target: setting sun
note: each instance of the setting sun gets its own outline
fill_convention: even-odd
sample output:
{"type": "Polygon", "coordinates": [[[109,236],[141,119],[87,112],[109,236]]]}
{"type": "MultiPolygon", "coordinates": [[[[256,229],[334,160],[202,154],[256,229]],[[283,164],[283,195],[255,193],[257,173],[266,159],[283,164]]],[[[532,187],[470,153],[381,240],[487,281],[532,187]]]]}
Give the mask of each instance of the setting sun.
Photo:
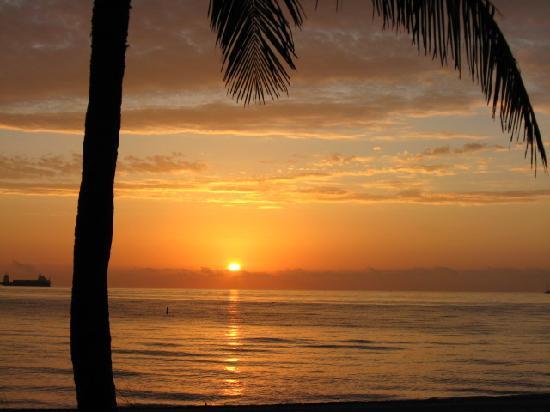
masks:
{"type": "Polygon", "coordinates": [[[227,266],[227,270],[232,271],[240,271],[241,269],[241,264],[239,263],[229,263],[227,266]]]}

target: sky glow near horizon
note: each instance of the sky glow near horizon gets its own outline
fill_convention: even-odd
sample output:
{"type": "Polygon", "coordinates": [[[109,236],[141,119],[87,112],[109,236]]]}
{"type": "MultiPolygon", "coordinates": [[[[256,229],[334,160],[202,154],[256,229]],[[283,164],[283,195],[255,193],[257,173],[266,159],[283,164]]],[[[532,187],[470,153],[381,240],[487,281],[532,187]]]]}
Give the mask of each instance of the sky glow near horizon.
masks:
{"type": "MultiPolygon", "coordinates": [[[[227,97],[220,74],[220,55],[209,27],[206,1],[167,1],[159,8],[144,0],[134,0],[130,26],[116,190],[115,234],[111,262],[114,267],[187,268],[223,268],[237,255],[247,270],[273,271],[299,267],[309,270],[451,266],[461,268],[496,266],[550,268],[549,238],[550,177],[541,170],[535,180],[522,144],[511,143],[492,119],[476,83],[418,54],[406,36],[380,31],[381,21],[372,19],[369,3],[345,0],[339,13],[326,1],[314,12],[312,1],[304,1],[308,18],[302,31],[295,31],[298,69],[292,75],[289,97],[244,108],[227,97]]],[[[48,3],[0,1],[0,50],[3,56],[0,83],[0,263],[25,262],[38,267],[42,264],[70,265],[77,191],[80,177],[82,128],[86,108],[91,2],[58,1],[48,3]]],[[[550,29],[545,18],[550,12],[550,3],[544,0],[514,1],[498,0],[499,22],[520,65],[548,150],[550,127],[550,29]]]]}

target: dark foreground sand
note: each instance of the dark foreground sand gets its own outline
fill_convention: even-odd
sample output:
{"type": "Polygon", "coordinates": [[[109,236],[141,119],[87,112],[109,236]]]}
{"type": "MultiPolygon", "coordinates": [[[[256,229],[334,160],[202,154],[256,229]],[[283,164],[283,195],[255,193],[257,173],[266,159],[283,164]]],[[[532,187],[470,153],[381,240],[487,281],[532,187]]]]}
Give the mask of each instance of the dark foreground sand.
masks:
{"type": "MultiPolygon", "coordinates": [[[[419,400],[356,402],[317,403],[299,404],[259,405],[209,406],[159,407],[133,407],[123,406],[119,409],[124,411],[139,412],[234,412],[240,411],[249,412],[338,412],[364,411],[373,412],[382,411],[386,412],[395,411],[417,411],[472,412],[477,411],[482,412],[524,412],[550,412],[550,394],[538,394],[536,395],[523,395],[499,397],[479,397],[447,398],[419,400]]],[[[72,410],[34,409],[1,409],[2,411],[21,412],[68,412],[72,410]]]]}

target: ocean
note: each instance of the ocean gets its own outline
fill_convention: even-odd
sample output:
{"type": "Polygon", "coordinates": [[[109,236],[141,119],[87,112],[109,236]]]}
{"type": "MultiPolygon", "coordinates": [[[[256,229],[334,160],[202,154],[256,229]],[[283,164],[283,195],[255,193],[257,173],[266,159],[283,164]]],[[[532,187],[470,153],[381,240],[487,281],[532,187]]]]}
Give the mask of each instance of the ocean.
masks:
{"type": "MultiPolygon", "coordinates": [[[[243,404],[371,400],[550,392],[550,294],[327,291],[182,290],[176,289],[111,289],[110,304],[115,380],[120,405],[150,404],[243,404]]],[[[62,288],[0,288],[0,407],[75,407],[69,348],[69,312],[70,290],[62,288]]]]}

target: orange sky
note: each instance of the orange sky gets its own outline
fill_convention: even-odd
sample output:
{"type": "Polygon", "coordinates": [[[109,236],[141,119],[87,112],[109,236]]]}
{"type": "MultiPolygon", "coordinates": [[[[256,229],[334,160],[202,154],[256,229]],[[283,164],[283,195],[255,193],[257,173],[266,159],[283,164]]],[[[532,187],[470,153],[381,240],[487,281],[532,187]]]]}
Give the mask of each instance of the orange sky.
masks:
{"type": "MultiPolygon", "coordinates": [[[[112,268],[222,269],[231,261],[239,261],[249,271],[309,270],[362,270],[369,267],[400,269],[443,266],[465,269],[496,267],[550,269],[550,215],[550,179],[543,172],[535,179],[520,145],[511,144],[491,117],[476,85],[416,53],[405,36],[379,32],[380,21],[372,21],[370,6],[358,1],[346,0],[338,13],[322,2],[318,12],[305,0],[308,19],[302,31],[294,33],[299,57],[289,96],[263,106],[241,107],[226,96],[221,78],[219,53],[206,16],[207,1],[165,1],[160,8],[145,0],[134,0],[130,26],[117,189],[112,268]]],[[[90,2],[56,1],[50,3],[0,1],[0,52],[2,56],[0,86],[0,269],[24,272],[24,268],[70,267],[88,74],[90,2]]],[[[550,28],[546,20],[550,7],[546,0],[498,1],[499,21],[520,64],[544,137],[550,129],[550,28]]]]}

